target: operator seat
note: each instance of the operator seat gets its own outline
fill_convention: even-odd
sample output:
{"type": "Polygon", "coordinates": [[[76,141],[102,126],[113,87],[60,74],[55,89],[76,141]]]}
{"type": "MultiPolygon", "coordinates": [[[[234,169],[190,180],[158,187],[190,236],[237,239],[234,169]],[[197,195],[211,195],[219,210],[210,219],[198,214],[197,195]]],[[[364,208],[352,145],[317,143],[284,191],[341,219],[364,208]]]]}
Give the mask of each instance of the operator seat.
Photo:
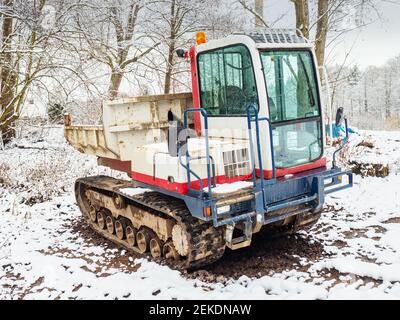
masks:
{"type": "Polygon", "coordinates": [[[241,114],[245,112],[246,97],[243,90],[239,86],[227,85],[229,86],[222,87],[219,91],[218,97],[220,114],[222,115],[229,114],[241,114]]]}

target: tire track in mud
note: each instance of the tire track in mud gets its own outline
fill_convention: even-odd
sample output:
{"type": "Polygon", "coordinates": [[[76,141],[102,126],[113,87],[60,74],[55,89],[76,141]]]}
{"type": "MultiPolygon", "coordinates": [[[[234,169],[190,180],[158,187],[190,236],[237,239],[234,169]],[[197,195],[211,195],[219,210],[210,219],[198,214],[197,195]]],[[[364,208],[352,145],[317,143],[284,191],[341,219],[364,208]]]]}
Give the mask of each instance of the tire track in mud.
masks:
{"type": "Polygon", "coordinates": [[[253,236],[253,240],[250,247],[237,250],[226,250],[225,255],[218,261],[200,270],[186,274],[190,278],[195,278],[207,281],[219,281],[230,278],[237,279],[244,275],[251,277],[260,277],[289,270],[296,269],[300,271],[305,271],[309,268],[300,264],[301,260],[305,260],[308,262],[316,261],[325,255],[322,244],[310,238],[301,235],[279,236],[271,236],[268,229],[253,236]]]}
{"type": "MultiPolygon", "coordinates": [[[[301,265],[300,261],[303,259],[307,261],[315,261],[326,255],[323,249],[323,245],[310,237],[305,237],[304,235],[276,236],[271,236],[268,228],[253,236],[253,240],[251,246],[237,250],[231,250],[227,249],[223,257],[215,263],[194,271],[182,271],[183,276],[191,279],[195,278],[207,282],[224,281],[230,278],[236,279],[244,275],[251,277],[259,277],[273,273],[288,270],[296,269],[302,271],[306,271],[309,267],[301,265]]],[[[89,241],[93,245],[101,245],[111,249],[119,248],[115,244],[98,235],[85,225],[82,220],[73,223],[73,231],[89,241]]],[[[113,267],[118,267],[118,259],[120,259],[121,268],[125,269],[128,262],[127,256],[134,258],[144,258],[141,254],[129,253],[122,256],[118,254],[112,260],[113,267]]],[[[151,257],[146,256],[147,259],[155,261],[151,257]]],[[[125,250],[122,247],[119,251],[125,250]]]]}

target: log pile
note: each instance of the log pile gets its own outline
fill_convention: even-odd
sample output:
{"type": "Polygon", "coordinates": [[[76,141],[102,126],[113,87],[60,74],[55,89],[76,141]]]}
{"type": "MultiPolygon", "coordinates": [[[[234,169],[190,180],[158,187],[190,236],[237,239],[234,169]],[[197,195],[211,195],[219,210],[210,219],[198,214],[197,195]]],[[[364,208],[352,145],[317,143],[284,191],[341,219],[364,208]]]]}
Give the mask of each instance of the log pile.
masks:
{"type": "Polygon", "coordinates": [[[362,176],[363,177],[369,176],[376,177],[385,177],[389,175],[389,165],[370,163],[365,163],[354,161],[347,162],[354,173],[362,176]]]}
{"type": "Polygon", "coordinates": [[[369,140],[363,139],[354,146],[350,152],[349,157],[345,163],[353,170],[353,173],[360,175],[363,177],[369,176],[374,177],[385,177],[389,175],[389,165],[387,164],[369,160],[368,155],[372,153],[379,156],[379,152],[377,151],[373,142],[369,140]],[[352,156],[353,151],[355,157],[352,156]]]}

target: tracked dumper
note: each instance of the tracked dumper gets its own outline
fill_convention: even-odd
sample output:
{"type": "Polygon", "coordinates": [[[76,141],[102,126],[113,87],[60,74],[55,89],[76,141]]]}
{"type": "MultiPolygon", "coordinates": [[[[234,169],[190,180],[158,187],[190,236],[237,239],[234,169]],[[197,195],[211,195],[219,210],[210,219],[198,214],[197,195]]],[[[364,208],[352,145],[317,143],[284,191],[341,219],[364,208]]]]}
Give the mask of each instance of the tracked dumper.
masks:
{"type": "MultiPolygon", "coordinates": [[[[327,168],[327,161],[324,155],[325,143],[324,111],[321,104],[319,76],[312,45],[294,31],[269,29],[246,34],[235,34],[223,39],[206,42],[204,34],[198,33],[197,44],[188,51],[177,50],[178,57],[190,60],[192,79],[192,93],[147,96],[103,102],[103,124],[99,126],[72,125],[71,116],[65,115],[65,137],[72,146],[81,152],[98,157],[99,164],[127,174],[128,179],[116,179],[105,175],[77,179],[75,186],[76,200],[89,225],[98,233],[126,249],[143,254],[147,252],[155,259],[162,259],[181,268],[198,268],[220,259],[226,248],[239,249],[250,245],[253,234],[265,226],[280,233],[295,232],[313,225],[320,217],[325,195],[352,186],[352,173],[338,168],[334,158],[332,168],[327,168]]],[[[341,121],[341,113],[337,114],[337,122],[341,121]]]]}

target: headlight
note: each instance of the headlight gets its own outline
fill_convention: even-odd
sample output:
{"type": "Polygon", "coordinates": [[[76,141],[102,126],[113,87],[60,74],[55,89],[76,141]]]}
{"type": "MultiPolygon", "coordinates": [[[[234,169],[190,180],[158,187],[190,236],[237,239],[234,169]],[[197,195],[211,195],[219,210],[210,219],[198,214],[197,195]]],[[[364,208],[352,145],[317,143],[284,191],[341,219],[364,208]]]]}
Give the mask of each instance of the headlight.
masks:
{"type": "Polygon", "coordinates": [[[230,209],[230,205],[225,206],[217,207],[217,214],[222,214],[230,212],[231,208],[230,209]]]}

